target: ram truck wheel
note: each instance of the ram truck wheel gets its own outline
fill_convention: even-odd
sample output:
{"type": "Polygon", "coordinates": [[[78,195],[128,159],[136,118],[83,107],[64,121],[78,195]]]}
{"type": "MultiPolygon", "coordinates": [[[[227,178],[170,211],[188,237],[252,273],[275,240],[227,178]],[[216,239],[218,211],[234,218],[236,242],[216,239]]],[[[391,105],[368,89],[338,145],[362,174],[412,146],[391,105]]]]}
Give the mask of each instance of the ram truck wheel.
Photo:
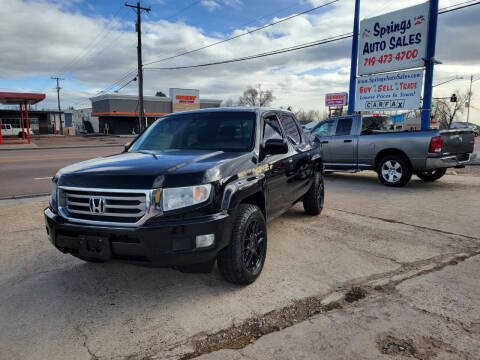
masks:
{"type": "Polygon", "coordinates": [[[377,172],[379,180],[386,186],[395,187],[401,187],[405,185],[410,181],[412,174],[412,170],[410,165],[405,157],[396,155],[388,155],[382,158],[378,164],[377,172]]]}
{"type": "Polygon", "coordinates": [[[425,171],[417,172],[416,174],[421,180],[426,181],[435,181],[439,179],[444,176],[447,170],[446,168],[442,168],[438,169],[434,169],[425,171]]]}
{"type": "Polygon", "coordinates": [[[228,281],[236,284],[245,285],[252,283],[258,278],[263,268],[266,256],[267,244],[267,232],[265,219],[262,212],[258,206],[251,204],[240,204],[234,222],[230,244],[219,252],[217,262],[221,275],[228,281]]]}

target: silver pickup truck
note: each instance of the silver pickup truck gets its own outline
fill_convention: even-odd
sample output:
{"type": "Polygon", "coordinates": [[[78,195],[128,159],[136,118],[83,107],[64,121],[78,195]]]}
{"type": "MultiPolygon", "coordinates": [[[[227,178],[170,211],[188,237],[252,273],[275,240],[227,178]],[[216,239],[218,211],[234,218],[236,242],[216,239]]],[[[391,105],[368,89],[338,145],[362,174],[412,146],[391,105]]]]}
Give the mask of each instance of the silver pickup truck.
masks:
{"type": "Polygon", "coordinates": [[[406,185],[414,174],[426,181],[434,181],[442,177],[448,167],[461,167],[473,160],[474,134],[470,129],[436,130],[432,129],[424,131],[395,131],[395,125],[391,117],[385,116],[363,116],[358,115],[326,119],[311,129],[312,140],[318,142],[322,145],[324,162],[326,171],[343,171],[356,172],[364,170],[372,170],[377,172],[379,179],[384,185],[398,187],[406,185]]]}

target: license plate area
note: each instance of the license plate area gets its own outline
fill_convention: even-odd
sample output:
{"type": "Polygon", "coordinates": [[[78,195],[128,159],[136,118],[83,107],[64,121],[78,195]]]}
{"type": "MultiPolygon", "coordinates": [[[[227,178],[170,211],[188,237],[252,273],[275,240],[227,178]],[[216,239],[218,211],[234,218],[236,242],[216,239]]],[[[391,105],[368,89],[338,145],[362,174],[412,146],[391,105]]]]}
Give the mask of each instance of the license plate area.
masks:
{"type": "Polygon", "coordinates": [[[86,258],[102,260],[108,260],[112,257],[111,250],[110,242],[108,237],[97,236],[87,235],[81,235],[79,238],[79,255],[86,258]]]}

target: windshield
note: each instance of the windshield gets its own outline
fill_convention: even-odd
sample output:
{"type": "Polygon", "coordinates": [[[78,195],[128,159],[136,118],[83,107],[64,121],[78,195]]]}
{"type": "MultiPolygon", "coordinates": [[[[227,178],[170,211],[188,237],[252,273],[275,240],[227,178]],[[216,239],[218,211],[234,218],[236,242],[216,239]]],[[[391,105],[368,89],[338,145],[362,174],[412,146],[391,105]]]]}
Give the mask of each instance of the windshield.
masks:
{"type": "Polygon", "coordinates": [[[162,151],[178,149],[236,151],[249,151],[253,147],[255,123],[256,116],[254,112],[215,112],[195,113],[169,116],[159,119],[146,130],[130,148],[128,152],[149,151],[162,151]]]}

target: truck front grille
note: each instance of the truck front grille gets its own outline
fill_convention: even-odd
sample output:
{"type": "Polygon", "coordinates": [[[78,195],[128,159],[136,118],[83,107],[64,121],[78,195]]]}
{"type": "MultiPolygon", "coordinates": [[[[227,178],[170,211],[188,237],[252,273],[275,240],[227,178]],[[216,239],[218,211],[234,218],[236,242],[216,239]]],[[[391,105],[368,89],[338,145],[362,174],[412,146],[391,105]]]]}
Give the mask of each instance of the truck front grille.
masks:
{"type": "Polygon", "coordinates": [[[72,220],[76,219],[97,222],[101,222],[128,223],[133,224],[139,221],[146,213],[147,191],[136,190],[86,189],[73,188],[60,188],[59,196],[62,207],[68,218],[72,220]]]}

